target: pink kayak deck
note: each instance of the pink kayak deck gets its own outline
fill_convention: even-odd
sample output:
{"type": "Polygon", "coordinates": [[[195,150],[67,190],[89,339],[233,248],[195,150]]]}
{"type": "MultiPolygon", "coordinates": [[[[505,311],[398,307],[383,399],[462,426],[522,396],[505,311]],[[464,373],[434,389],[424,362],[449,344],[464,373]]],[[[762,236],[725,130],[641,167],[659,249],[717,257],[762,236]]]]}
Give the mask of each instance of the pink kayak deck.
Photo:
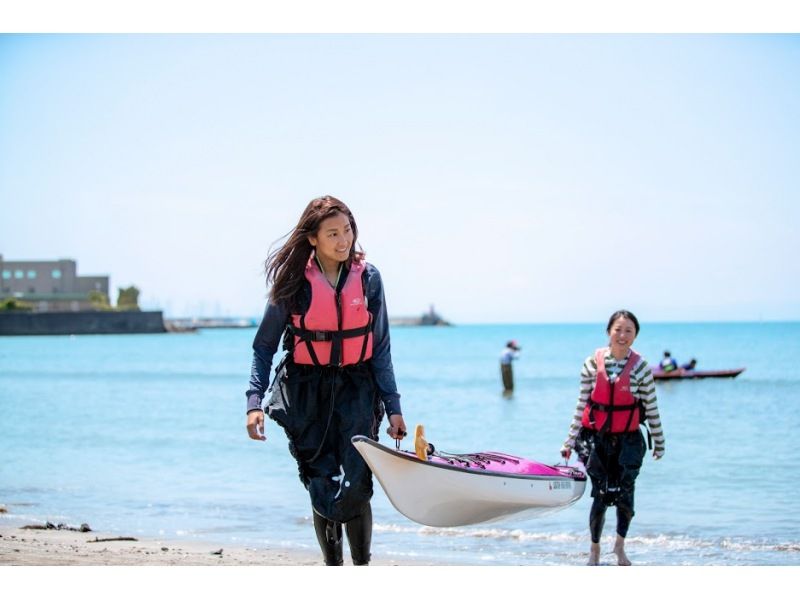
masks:
{"type": "MultiPolygon", "coordinates": [[[[549,466],[542,463],[506,454],[494,452],[482,452],[484,453],[461,454],[436,454],[428,459],[428,463],[453,466],[468,469],[507,474],[573,478],[575,474],[575,468],[566,466],[549,466]]],[[[417,459],[415,453],[403,451],[417,459]]]]}

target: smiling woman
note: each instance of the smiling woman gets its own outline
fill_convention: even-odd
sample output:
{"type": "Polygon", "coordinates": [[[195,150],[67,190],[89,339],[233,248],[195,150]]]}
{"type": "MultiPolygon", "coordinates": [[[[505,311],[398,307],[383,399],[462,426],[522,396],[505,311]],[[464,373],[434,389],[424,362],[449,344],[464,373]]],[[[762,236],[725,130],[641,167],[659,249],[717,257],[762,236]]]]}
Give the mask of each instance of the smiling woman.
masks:
{"type": "Polygon", "coordinates": [[[354,565],[369,564],[372,532],[372,479],[370,471],[349,440],[359,434],[377,440],[379,425],[385,411],[390,421],[389,435],[396,440],[405,436],[406,428],[399,404],[390,351],[388,319],[381,280],[377,269],[365,261],[363,252],[354,250],[358,233],[354,217],[343,201],[326,195],[310,202],[285,244],[269,256],[266,263],[267,280],[272,282],[269,303],[253,344],[254,353],[247,407],[247,430],[251,439],[264,441],[264,412],[284,429],[302,481],[311,496],[315,532],[327,565],[343,565],[342,527],[347,536],[354,565]],[[285,353],[270,385],[270,370],[282,336],[285,353]],[[262,404],[266,392],[274,388],[269,402],[262,404]]]}
{"type": "Polygon", "coordinates": [[[654,459],[660,459],[664,453],[664,439],[657,405],[653,376],[647,362],[631,348],[640,330],[637,316],[626,310],[620,310],[613,313],[609,319],[607,329],[609,345],[596,350],[585,362],[581,374],[581,390],[571,426],[561,452],[568,459],[573,449],[584,464],[591,479],[593,503],[590,512],[589,524],[591,539],[589,565],[599,565],[601,535],[608,506],[617,506],[617,534],[614,550],[620,565],[631,565],[625,551],[625,540],[634,512],[634,488],[646,450],[645,441],[639,426],[648,423],[655,440],[654,459]]]}

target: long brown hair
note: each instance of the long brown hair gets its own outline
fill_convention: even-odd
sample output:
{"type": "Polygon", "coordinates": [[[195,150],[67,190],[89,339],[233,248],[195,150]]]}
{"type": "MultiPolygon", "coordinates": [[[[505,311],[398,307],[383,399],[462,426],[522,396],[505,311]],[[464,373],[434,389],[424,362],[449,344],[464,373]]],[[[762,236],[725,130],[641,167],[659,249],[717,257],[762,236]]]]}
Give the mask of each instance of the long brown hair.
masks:
{"type": "Polygon", "coordinates": [[[272,302],[290,308],[295,307],[294,303],[297,295],[303,284],[305,268],[313,249],[308,237],[318,234],[321,222],[340,213],[348,218],[353,234],[353,241],[347,261],[348,268],[354,259],[363,260],[364,252],[355,250],[358,234],[356,222],[349,208],[340,199],[327,195],[312,200],[305,209],[293,230],[287,234],[288,240],[280,247],[271,252],[265,262],[266,282],[269,287],[271,284],[270,297],[272,302]]]}

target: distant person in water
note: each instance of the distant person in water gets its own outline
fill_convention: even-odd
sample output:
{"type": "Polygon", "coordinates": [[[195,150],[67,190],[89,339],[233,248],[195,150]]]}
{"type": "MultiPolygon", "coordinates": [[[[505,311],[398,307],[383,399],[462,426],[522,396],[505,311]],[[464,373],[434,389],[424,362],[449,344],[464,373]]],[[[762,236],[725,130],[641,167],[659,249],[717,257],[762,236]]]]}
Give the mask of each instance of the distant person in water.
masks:
{"type": "Polygon", "coordinates": [[[677,361],[672,357],[670,351],[664,351],[663,358],[659,365],[660,369],[666,372],[670,372],[676,370],[678,367],[677,361]]]}
{"type": "Polygon", "coordinates": [[[589,525],[591,542],[588,565],[599,565],[600,541],[608,506],[616,506],[616,539],[613,550],[617,557],[619,565],[631,565],[624,549],[625,540],[634,512],[634,495],[635,483],[647,449],[640,425],[647,422],[654,442],[653,458],[659,459],[664,455],[665,445],[657,403],[654,378],[646,361],[631,348],[640,328],[637,318],[629,311],[621,310],[612,314],[607,325],[608,346],[599,348],[585,360],[581,372],[580,393],[568,435],[561,449],[562,456],[568,460],[573,450],[584,464],[591,481],[593,502],[590,510],[589,525]]]}
{"type": "Polygon", "coordinates": [[[513,360],[518,358],[518,354],[521,348],[514,339],[506,343],[506,347],[502,352],[500,358],[501,376],[505,395],[509,395],[514,391],[513,368],[512,364],[513,360]]]}
{"type": "Polygon", "coordinates": [[[693,358],[687,363],[682,365],[681,369],[688,371],[690,371],[695,370],[697,362],[697,360],[693,358]]]}

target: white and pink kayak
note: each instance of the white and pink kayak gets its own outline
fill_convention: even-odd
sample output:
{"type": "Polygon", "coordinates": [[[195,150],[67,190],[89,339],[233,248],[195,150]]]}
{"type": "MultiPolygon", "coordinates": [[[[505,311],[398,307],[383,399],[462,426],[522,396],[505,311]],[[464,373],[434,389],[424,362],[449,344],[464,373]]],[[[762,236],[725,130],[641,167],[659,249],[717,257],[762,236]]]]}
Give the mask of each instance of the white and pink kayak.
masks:
{"type": "Polygon", "coordinates": [[[454,527],[512,519],[522,519],[563,509],[580,499],[586,487],[586,474],[581,468],[564,465],[550,466],[523,458],[496,452],[464,454],[448,454],[434,451],[423,460],[414,452],[389,448],[364,436],[352,437],[352,442],[377,478],[394,507],[408,518],[420,524],[437,527],[454,527]]]}

